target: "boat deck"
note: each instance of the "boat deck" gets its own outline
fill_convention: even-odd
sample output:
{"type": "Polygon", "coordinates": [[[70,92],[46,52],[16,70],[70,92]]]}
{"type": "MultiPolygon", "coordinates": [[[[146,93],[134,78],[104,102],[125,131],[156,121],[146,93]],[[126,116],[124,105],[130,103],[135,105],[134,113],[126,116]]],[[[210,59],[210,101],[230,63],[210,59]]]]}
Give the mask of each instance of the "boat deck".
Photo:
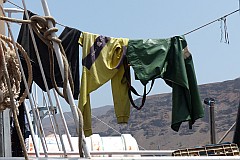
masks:
{"type": "MultiPolygon", "coordinates": [[[[165,156],[163,157],[127,157],[93,157],[90,159],[95,160],[233,160],[240,159],[240,156],[203,156],[195,157],[197,156],[191,157],[175,157],[165,156]]],[[[70,158],[62,158],[50,157],[48,158],[28,158],[31,160],[90,160],[87,158],[76,158],[78,157],[70,158]]],[[[1,157],[0,160],[23,160],[26,158],[22,157],[1,157]]]]}
{"type": "MultiPolygon", "coordinates": [[[[231,160],[240,159],[240,155],[230,156],[171,156],[173,151],[171,150],[147,150],[143,151],[113,151],[109,152],[105,151],[90,151],[91,158],[79,158],[79,154],[76,152],[68,152],[66,153],[67,157],[64,157],[64,156],[63,152],[48,152],[48,157],[44,157],[44,156],[43,152],[40,153],[40,157],[38,158],[34,156],[36,155],[32,152],[33,153],[28,153],[29,157],[30,160],[90,160],[88,159],[97,160],[231,160]]],[[[22,157],[0,157],[0,160],[23,160],[26,158],[22,157]]]]}

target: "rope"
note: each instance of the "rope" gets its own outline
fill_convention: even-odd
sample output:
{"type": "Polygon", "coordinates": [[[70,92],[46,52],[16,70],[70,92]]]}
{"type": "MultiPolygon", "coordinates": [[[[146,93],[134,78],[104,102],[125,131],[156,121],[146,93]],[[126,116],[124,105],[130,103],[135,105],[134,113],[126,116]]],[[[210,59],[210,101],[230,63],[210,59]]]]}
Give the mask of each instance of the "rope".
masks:
{"type": "MultiPolygon", "coordinates": [[[[12,52],[16,59],[16,57],[18,52],[17,50],[18,48],[23,55],[27,63],[27,66],[29,74],[28,83],[27,85],[30,86],[32,81],[32,69],[30,63],[30,61],[26,53],[22,47],[21,46],[10,39],[2,35],[0,35],[1,38],[0,51],[4,72],[6,80],[9,93],[10,97],[10,103],[13,114],[14,119],[14,123],[16,128],[19,139],[23,152],[25,159],[27,160],[29,159],[28,156],[26,149],[24,140],[19,123],[17,115],[17,106],[14,101],[14,94],[12,90],[13,85],[12,87],[11,83],[14,80],[12,76],[10,81],[10,76],[8,72],[7,64],[5,60],[6,47],[4,43],[4,39],[7,43],[9,47],[9,48],[13,50],[16,52],[12,52]]],[[[15,72],[20,73],[19,68],[20,60],[18,56],[18,65],[16,65],[16,61],[14,61],[13,66],[10,67],[18,67],[18,70],[15,70],[15,72]]],[[[27,90],[25,89],[23,96],[20,98],[19,103],[20,104],[23,102],[26,97],[26,94],[27,90]]],[[[13,38],[9,23],[6,23],[9,31],[10,31],[11,37],[13,38]]],[[[5,13],[2,5],[0,5],[1,10],[3,15],[5,16],[5,13]]],[[[17,76],[18,79],[21,80],[21,76],[17,76]]],[[[20,85],[17,86],[20,88],[20,85]]],[[[12,72],[10,73],[15,73],[13,72],[12,72]]]]}
{"type": "Polygon", "coordinates": [[[4,21],[12,22],[17,23],[24,23],[31,24],[31,20],[24,20],[12,18],[7,17],[3,16],[0,16],[0,19],[4,21]]]}
{"type": "Polygon", "coordinates": [[[25,159],[29,160],[27,153],[25,145],[24,140],[20,127],[17,115],[17,106],[15,105],[14,98],[14,94],[12,90],[10,79],[8,72],[7,63],[6,65],[5,57],[3,49],[3,43],[1,43],[0,48],[0,52],[2,57],[1,58],[1,63],[5,65],[3,65],[3,70],[6,80],[9,93],[10,97],[10,100],[11,108],[13,112],[14,122],[20,142],[22,148],[24,153],[25,159]]]}
{"type": "MultiPolygon", "coordinates": [[[[14,50],[13,43],[11,39],[5,36],[0,34],[0,41],[3,48],[3,52],[0,56],[3,56],[3,53],[5,53],[7,67],[11,80],[10,80],[14,97],[16,104],[17,107],[21,105],[21,104],[25,99],[27,96],[27,92],[25,88],[25,90],[21,97],[20,97],[18,103],[16,99],[17,99],[20,92],[20,87],[21,75],[19,67],[19,62],[18,62],[16,57],[16,53],[14,50]],[[4,45],[4,44],[8,44],[8,47],[4,45]]],[[[0,111],[10,107],[10,100],[7,88],[6,86],[7,86],[5,78],[6,77],[0,76],[0,92],[2,95],[2,102],[0,99],[0,111]]],[[[27,65],[28,71],[28,76],[29,74],[28,81],[28,87],[30,87],[32,82],[32,69],[31,65],[30,60],[27,53],[26,52],[20,44],[16,43],[17,47],[21,53],[25,60],[27,65]]]]}
{"type": "Polygon", "coordinates": [[[22,20],[6,17],[0,16],[0,19],[3,20],[12,22],[16,23],[20,23],[31,24],[32,27],[34,31],[41,40],[47,45],[49,50],[50,66],[50,75],[52,83],[58,94],[62,97],[68,102],[68,98],[66,89],[67,87],[67,81],[69,80],[70,85],[72,92],[74,92],[73,81],[71,73],[66,56],[64,49],[59,38],[55,37],[51,37],[51,34],[58,31],[58,29],[54,27],[54,28],[49,29],[48,25],[48,21],[51,21],[55,27],[56,21],[52,18],[54,17],[45,16],[43,17],[35,15],[30,18],[30,20],[22,20]],[[52,41],[53,41],[59,44],[62,55],[64,67],[64,72],[63,89],[63,93],[60,92],[57,85],[54,74],[54,61],[53,48],[52,41]]]}
{"type": "MultiPolygon", "coordinates": [[[[31,25],[29,23],[28,25],[30,33],[32,39],[35,52],[36,52],[37,60],[39,64],[40,69],[44,84],[44,85],[46,89],[49,100],[50,106],[53,107],[54,107],[48,86],[45,75],[41,60],[40,56],[36,42],[36,39],[31,25]]],[[[52,115],[51,117],[48,113],[53,130],[56,141],[59,148],[60,150],[59,139],[58,139],[55,131],[55,127],[56,127],[57,131],[58,131],[59,135],[62,135],[62,134],[59,129],[57,120],[55,114],[53,114],[53,117],[55,122],[55,126],[54,125],[52,119],[52,115]]],[[[24,12],[27,20],[28,19],[29,21],[29,11],[28,13],[27,8],[24,0],[22,0],[22,3],[24,7],[24,12]]],[[[64,153],[64,157],[66,157],[67,156],[66,152],[65,143],[64,145],[62,136],[60,136],[60,140],[62,145],[62,149],[64,153]]],[[[47,110],[49,113],[51,109],[48,107],[47,106],[47,110]]],[[[50,29],[52,27],[51,25],[50,29]]],[[[55,32],[54,35],[56,35],[55,32]]],[[[47,154],[46,151],[45,153],[47,154]]],[[[55,43],[54,41],[53,43],[55,43]]],[[[60,49],[59,50],[60,52],[60,49]]]]}
{"type": "Polygon", "coordinates": [[[33,16],[29,19],[33,22],[31,24],[34,31],[43,42],[48,46],[50,55],[50,73],[52,82],[58,94],[64,98],[68,103],[68,98],[66,88],[67,90],[67,81],[69,80],[70,85],[72,90],[72,92],[74,92],[73,81],[71,73],[66,56],[64,49],[61,43],[61,40],[56,37],[51,38],[51,34],[58,31],[58,29],[54,27],[54,28],[49,29],[48,26],[48,21],[50,20],[53,24],[55,27],[55,20],[51,17],[46,16],[44,17],[37,16],[33,16]],[[62,55],[64,67],[64,77],[63,90],[63,94],[60,92],[56,83],[54,73],[54,63],[53,46],[52,41],[54,41],[59,44],[62,55]],[[42,34],[43,32],[43,36],[42,34]]]}
{"type": "Polygon", "coordinates": [[[10,83],[12,87],[11,86],[11,90],[13,93],[14,100],[16,103],[16,100],[20,92],[20,88],[21,74],[19,70],[19,65],[16,58],[15,53],[8,47],[6,47],[4,41],[3,42],[0,38],[1,47],[0,58],[1,59],[5,61],[1,63],[0,87],[0,94],[1,92],[0,101],[0,109],[1,111],[6,109],[7,108],[11,108],[11,106],[10,95],[8,87],[6,74],[4,74],[5,65],[6,65],[6,69],[11,77],[10,83]]]}

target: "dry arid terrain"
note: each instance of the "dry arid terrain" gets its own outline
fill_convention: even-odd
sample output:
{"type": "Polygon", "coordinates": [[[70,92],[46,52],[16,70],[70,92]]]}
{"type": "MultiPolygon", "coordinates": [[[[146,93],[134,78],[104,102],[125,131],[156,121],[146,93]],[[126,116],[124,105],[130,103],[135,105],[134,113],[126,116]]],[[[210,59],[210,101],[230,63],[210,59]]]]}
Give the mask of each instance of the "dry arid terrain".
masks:
{"type": "MultiPolygon", "coordinates": [[[[128,133],[133,135],[141,148],[148,149],[172,149],[185,148],[205,145],[210,143],[210,139],[209,110],[208,106],[204,105],[205,114],[204,118],[199,119],[193,126],[193,129],[189,129],[188,123],[182,124],[179,132],[176,132],[171,129],[171,93],[164,94],[148,96],[144,107],[139,111],[133,108],[131,110],[131,115],[128,124],[117,124],[113,106],[108,106],[102,107],[92,110],[92,113],[98,118],[92,117],[93,132],[101,135],[102,136],[119,136],[119,133],[128,133]],[[110,125],[114,129],[109,128],[110,125]]],[[[240,98],[239,96],[240,90],[240,78],[229,80],[222,82],[218,82],[209,84],[199,85],[200,94],[202,101],[208,97],[214,98],[216,102],[215,104],[216,136],[218,142],[226,132],[235,122],[240,98]]],[[[64,113],[71,135],[76,136],[75,128],[73,119],[71,117],[71,113],[64,113]]],[[[47,135],[52,133],[49,121],[46,117],[43,125],[47,135]]],[[[225,138],[223,142],[232,142],[233,134],[235,128],[233,128],[229,135],[225,138]]],[[[141,102],[141,99],[134,100],[137,104],[141,102]]]]}

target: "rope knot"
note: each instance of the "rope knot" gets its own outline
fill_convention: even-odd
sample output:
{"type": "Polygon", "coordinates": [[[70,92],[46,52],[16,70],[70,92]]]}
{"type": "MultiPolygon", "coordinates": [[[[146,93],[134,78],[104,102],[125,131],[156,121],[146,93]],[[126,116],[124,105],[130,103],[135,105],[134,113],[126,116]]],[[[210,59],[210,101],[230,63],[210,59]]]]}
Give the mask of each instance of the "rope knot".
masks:
{"type": "Polygon", "coordinates": [[[53,85],[59,95],[65,98],[65,99],[68,103],[68,98],[66,89],[68,80],[69,80],[70,86],[72,90],[73,93],[74,91],[74,87],[73,80],[68,62],[64,49],[59,38],[55,36],[52,36],[53,33],[58,31],[59,30],[55,27],[56,23],[56,22],[53,17],[49,16],[41,16],[35,15],[30,18],[32,28],[39,38],[47,45],[49,50],[50,68],[50,74],[53,85]],[[60,92],[56,83],[54,73],[54,57],[53,53],[54,51],[53,46],[53,42],[55,42],[59,45],[62,56],[64,67],[64,72],[63,89],[63,93],[60,92]],[[49,28],[48,23],[49,25],[49,22],[53,24],[53,27],[49,28]]]}
{"type": "MultiPolygon", "coordinates": [[[[59,30],[55,27],[56,23],[56,22],[53,17],[49,16],[42,16],[34,15],[28,20],[19,20],[11,18],[9,18],[5,16],[0,16],[0,19],[12,22],[30,24],[33,30],[38,37],[47,45],[49,50],[50,66],[50,73],[52,82],[54,87],[59,95],[65,98],[65,99],[68,103],[67,91],[66,91],[68,79],[69,81],[72,92],[73,94],[74,92],[74,87],[73,80],[67,58],[63,47],[59,38],[55,36],[52,36],[54,32],[56,32],[59,30]],[[55,42],[59,44],[60,49],[62,56],[64,67],[64,72],[63,89],[63,93],[60,92],[56,83],[54,75],[54,57],[53,53],[54,49],[53,46],[53,42],[55,42]],[[49,24],[50,21],[53,25],[54,26],[50,28],[48,24],[49,24]]],[[[11,40],[7,40],[9,44],[11,40]]],[[[17,45],[22,48],[18,43],[17,45]]],[[[24,52],[25,52],[23,48],[22,50],[24,52]]],[[[2,38],[1,34],[0,37],[2,38]]],[[[0,95],[1,97],[1,92],[0,95]]]]}
{"type": "Polygon", "coordinates": [[[56,23],[56,22],[53,17],[49,16],[41,16],[35,15],[30,18],[31,22],[31,25],[35,33],[40,37],[43,42],[45,42],[48,47],[52,46],[51,41],[55,41],[55,42],[60,44],[61,42],[61,40],[60,39],[56,37],[52,37],[51,34],[58,31],[58,28],[55,27],[56,23]],[[48,23],[50,20],[54,27],[53,28],[49,28],[48,23]]]}

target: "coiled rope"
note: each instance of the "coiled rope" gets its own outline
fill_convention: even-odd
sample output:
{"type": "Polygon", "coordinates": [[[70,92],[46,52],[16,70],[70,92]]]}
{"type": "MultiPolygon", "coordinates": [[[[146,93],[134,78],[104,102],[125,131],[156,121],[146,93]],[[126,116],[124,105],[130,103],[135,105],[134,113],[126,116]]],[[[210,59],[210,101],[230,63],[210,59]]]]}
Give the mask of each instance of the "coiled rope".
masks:
{"type": "MultiPolygon", "coordinates": [[[[0,35],[0,60],[1,60],[0,64],[1,64],[0,69],[4,72],[1,72],[1,85],[0,89],[2,93],[2,98],[1,109],[5,108],[10,107],[13,113],[14,121],[14,122],[20,142],[25,158],[26,159],[28,160],[28,157],[25,145],[24,140],[19,123],[17,115],[18,113],[18,109],[17,107],[23,102],[26,97],[26,90],[17,103],[16,99],[18,98],[18,94],[20,93],[20,89],[21,73],[19,67],[19,63],[16,57],[16,53],[14,50],[13,45],[11,39],[8,38],[2,35],[0,35]],[[5,45],[8,44],[8,47],[5,45]]],[[[30,61],[26,53],[20,45],[16,43],[18,48],[21,52],[26,60],[28,67],[29,74],[28,83],[28,84],[30,88],[32,77],[32,70],[31,66],[30,61]]]]}
{"type": "MultiPolygon", "coordinates": [[[[20,90],[21,74],[19,66],[19,63],[17,59],[15,49],[14,51],[13,43],[11,39],[5,36],[0,34],[0,47],[1,45],[0,59],[5,59],[5,63],[0,63],[0,111],[2,111],[6,109],[7,108],[11,108],[10,95],[7,83],[7,78],[10,78],[11,90],[13,92],[13,96],[16,107],[20,106],[27,96],[27,92],[26,89],[20,98],[19,97],[20,90]],[[5,65],[9,75],[9,77],[5,77],[7,76],[3,74],[4,65],[5,65]]],[[[28,80],[28,86],[30,89],[30,87],[32,83],[32,67],[27,53],[20,44],[16,43],[18,49],[24,58],[27,64],[28,74],[29,75],[28,80]]]]}

